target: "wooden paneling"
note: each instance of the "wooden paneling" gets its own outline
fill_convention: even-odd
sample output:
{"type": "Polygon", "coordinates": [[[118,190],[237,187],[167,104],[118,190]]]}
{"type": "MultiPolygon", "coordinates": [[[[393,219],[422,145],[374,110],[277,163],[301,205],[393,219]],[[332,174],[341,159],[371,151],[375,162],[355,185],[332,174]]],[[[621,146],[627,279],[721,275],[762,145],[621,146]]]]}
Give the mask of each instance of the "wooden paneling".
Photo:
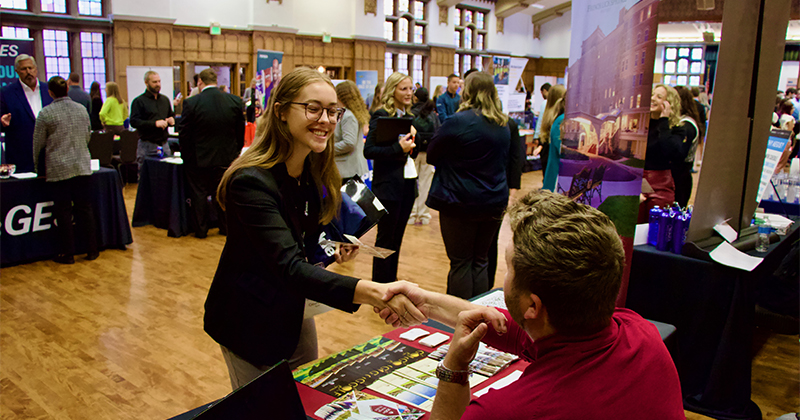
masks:
{"type": "Polygon", "coordinates": [[[430,52],[430,76],[439,77],[444,77],[453,74],[455,50],[454,48],[431,47],[430,52]]]}

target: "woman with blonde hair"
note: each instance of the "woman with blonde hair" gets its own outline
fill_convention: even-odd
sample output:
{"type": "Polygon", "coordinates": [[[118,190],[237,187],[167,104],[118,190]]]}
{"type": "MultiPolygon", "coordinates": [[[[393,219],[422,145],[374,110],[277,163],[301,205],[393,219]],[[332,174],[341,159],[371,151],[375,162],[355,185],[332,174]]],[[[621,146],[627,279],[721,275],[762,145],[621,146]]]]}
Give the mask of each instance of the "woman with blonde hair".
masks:
{"type": "Polygon", "coordinates": [[[639,213],[639,223],[646,223],[649,217],[649,210],[656,206],[669,206],[675,201],[675,186],[671,171],[672,164],[680,160],[680,147],[686,135],[681,120],[681,102],[678,92],[672,87],[657,83],[652,92],[650,110],[651,111],[644,170],[644,178],[651,187],[652,192],[643,193],[639,213]]]}
{"type": "Polygon", "coordinates": [[[444,91],[444,87],[441,85],[437,85],[433,93],[432,99],[434,102],[435,103],[439,95],[441,95],[444,91]]]}
{"type": "Polygon", "coordinates": [[[508,116],[502,112],[499,98],[491,76],[483,72],[474,72],[467,76],[461,104],[456,113],[446,119],[428,146],[428,162],[437,167],[427,201],[428,206],[439,211],[440,228],[450,264],[447,289],[448,294],[468,299],[490,290],[494,284],[489,284],[488,257],[493,237],[499,228],[509,199],[509,182],[508,171],[511,161],[521,159],[522,150],[519,143],[512,143],[508,116]]]}
{"type": "Polygon", "coordinates": [[[560,168],[561,133],[560,126],[564,119],[566,92],[564,85],[558,84],[549,88],[547,101],[545,110],[542,116],[542,123],[540,133],[540,141],[542,145],[541,161],[543,166],[543,188],[555,192],[557,184],[558,175],[560,168]]]}
{"type": "MultiPolygon", "coordinates": [[[[204,327],[206,332],[220,344],[229,372],[232,388],[237,389],[283,359],[287,359],[292,369],[317,358],[316,330],[313,318],[303,319],[306,298],[354,313],[362,302],[382,309],[388,306],[381,300],[389,286],[330,272],[308,260],[320,241],[320,226],[331,222],[341,207],[341,181],[334,160],[333,130],[341,113],[333,85],[327,76],[311,69],[298,68],[284,77],[271,94],[267,110],[259,122],[260,131],[252,146],[231,164],[223,177],[218,190],[218,200],[225,209],[228,227],[227,238],[205,305],[204,327]]],[[[406,298],[391,302],[387,305],[404,319],[426,319],[406,298]]],[[[355,250],[339,248],[334,255],[338,263],[355,257],[355,250]]]]}
{"type": "Polygon", "coordinates": [[[117,133],[124,131],[124,122],[128,117],[128,110],[127,103],[122,99],[118,85],[114,82],[108,82],[106,85],[106,100],[103,104],[101,111],[100,109],[99,117],[106,131],[111,131],[117,133]]]}
{"type": "Polygon", "coordinates": [[[334,131],[334,140],[335,160],[344,184],[351,179],[361,180],[368,172],[368,165],[363,153],[364,146],[363,135],[363,128],[369,124],[369,114],[356,84],[349,79],[338,84],[335,89],[339,102],[338,106],[344,109],[344,113],[334,131]]]}
{"type": "Polygon", "coordinates": [[[372,113],[364,151],[365,158],[373,160],[373,172],[372,191],[381,202],[388,212],[379,220],[376,241],[376,246],[397,251],[385,259],[373,258],[373,280],[379,282],[391,282],[396,281],[400,249],[405,230],[417,193],[417,174],[403,169],[409,166],[414,167],[410,154],[415,145],[413,137],[415,130],[411,126],[411,132],[391,143],[376,144],[378,119],[389,117],[412,118],[411,109],[413,93],[413,82],[410,76],[396,72],[387,78],[382,97],[382,107],[372,113]]]}

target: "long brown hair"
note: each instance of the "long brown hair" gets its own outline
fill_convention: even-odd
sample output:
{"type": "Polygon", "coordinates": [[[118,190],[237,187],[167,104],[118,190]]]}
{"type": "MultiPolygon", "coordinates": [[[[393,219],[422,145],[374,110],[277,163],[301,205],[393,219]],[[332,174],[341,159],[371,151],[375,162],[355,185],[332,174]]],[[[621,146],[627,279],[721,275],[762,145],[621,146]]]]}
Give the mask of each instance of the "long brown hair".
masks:
{"type": "Polygon", "coordinates": [[[702,139],[704,135],[704,131],[705,127],[700,124],[700,117],[695,100],[694,99],[690,90],[684,86],[676,86],[675,88],[679,96],[681,105],[681,116],[687,116],[693,119],[698,130],[698,136],[702,139]]]}
{"type": "Polygon", "coordinates": [[[545,110],[541,116],[542,122],[539,136],[541,145],[550,141],[550,133],[553,123],[560,113],[563,113],[565,109],[565,94],[566,90],[563,84],[558,84],[549,88],[547,101],[545,110]]]}
{"type": "Polygon", "coordinates": [[[384,85],[383,83],[378,83],[375,87],[371,105],[369,109],[369,113],[372,113],[377,110],[382,106],[382,92],[384,85]]]}
{"type": "MultiPolygon", "coordinates": [[[[225,201],[228,184],[234,173],[240,169],[254,167],[269,169],[277,164],[286,162],[291,155],[294,147],[294,140],[286,122],[281,121],[280,114],[284,111],[281,105],[295,100],[302,89],[313,83],[323,82],[335,89],[328,76],[310,68],[298,68],[282,78],[279,84],[271,93],[266,110],[259,119],[256,136],[251,147],[232,163],[223,176],[217,191],[219,204],[225,209],[225,201]]],[[[327,138],[327,145],[322,153],[309,153],[311,175],[317,187],[322,203],[322,210],[320,214],[320,224],[327,224],[337,215],[341,202],[341,178],[335,163],[333,129],[327,138]]]]}
{"type": "Polygon", "coordinates": [[[125,104],[125,102],[122,98],[120,93],[119,86],[114,82],[107,82],[106,85],[107,95],[107,99],[111,97],[115,98],[119,104],[125,104]]]}
{"type": "Polygon", "coordinates": [[[344,106],[354,114],[360,126],[362,127],[368,124],[370,117],[364,101],[356,84],[353,81],[347,80],[340,83],[336,86],[336,93],[339,100],[344,106]]]}
{"type": "Polygon", "coordinates": [[[505,126],[508,121],[508,116],[502,112],[502,107],[491,75],[480,71],[471,73],[466,79],[464,91],[462,95],[462,102],[458,109],[458,112],[465,110],[472,109],[485,117],[491,122],[500,126],[505,126]]]}
{"type": "Polygon", "coordinates": [[[101,93],[100,86],[99,82],[95,81],[91,83],[90,90],[90,98],[93,99],[98,98],[102,98],[101,93]]]}

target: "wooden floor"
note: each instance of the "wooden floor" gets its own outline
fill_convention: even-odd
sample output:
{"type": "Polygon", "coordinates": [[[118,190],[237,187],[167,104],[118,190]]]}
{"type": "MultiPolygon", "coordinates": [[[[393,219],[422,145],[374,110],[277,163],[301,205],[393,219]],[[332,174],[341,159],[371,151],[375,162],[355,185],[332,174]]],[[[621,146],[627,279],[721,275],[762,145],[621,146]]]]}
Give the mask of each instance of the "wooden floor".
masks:
{"type": "MultiPolygon", "coordinates": [[[[202,330],[203,305],[225,238],[213,232],[207,239],[167,237],[166,231],[149,226],[133,229],[134,242],[126,251],[110,250],[102,252],[99,259],[91,262],[78,258],[75,265],[65,266],[48,261],[3,269],[0,278],[0,419],[165,419],[228,394],[230,386],[219,347],[202,330]]],[[[753,398],[768,420],[799,409],[800,401],[798,366],[800,348],[798,337],[757,332],[753,366],[753,398]]],[[[431,225],[407,227],[398,274],[431,290],[444,292],[448,266],[435,213],[431,225]]],[[[317,317],[321,356],[338,351],[389,331],[366,306],[353,316],[333,311],[317,317]]],[[[372,260],[363,256],[336,270],[369,279],[372,260]]],[[[524,190],[541,186],[541,174],[537,172],[524,175],[524,190]]],[[[137,185],[131,184],[124,191],[128,213],[132,214],[137,185]]],[[[500,254],[511,235],[506,225],[500,236],[500,254]]],[[[499,264],[496,283],[501,286],[506,266],[499,264]]],[[[687,412],[688,419],[707,418],[687,412]]]]}

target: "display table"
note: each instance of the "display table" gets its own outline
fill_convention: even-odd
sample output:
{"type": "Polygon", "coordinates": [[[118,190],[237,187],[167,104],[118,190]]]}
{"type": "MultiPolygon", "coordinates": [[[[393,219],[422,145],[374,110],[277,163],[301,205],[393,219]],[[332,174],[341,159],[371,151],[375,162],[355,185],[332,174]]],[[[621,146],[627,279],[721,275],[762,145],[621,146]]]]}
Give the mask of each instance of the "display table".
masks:
{"type": "MultiPolygon", "coordinates": [[[[189,203],[183,165],[159,159],[147,158],[142,162],[132,222],[132,226],[139,227],[151,224],[158,228],[167,229],[169,237],[178,237],[186,235],[193,231],[189,217],[189,203]]],[[[210,205],[210,227],[216,227],[216,214],[210,205]]]]}
{"type": "Polygon", "coordinates": [[[754,288],[760,280],[772,274],[798,236],[797,224],[780,242],[771,245],[768,254],[751,252],[755,256],[766,258],[752,273],[724,266],[712,261],[705,261],[660,251],[648,245],[634,247],[626,306],[647,318],[675,325],[680,358],[676,363],[681,381],[685,409],[716,418],[735,419],[761,419],[760,409],[751,400],[751,354],[755,305],[754,288]]]}
{"type": "MultiPolygon", "coordinates": [[[[2,235],[0,235],[0,265],[5,266],[37,261],[52,258],[57,254],[58,239],[54,224],[53,205],[44,177],[20,180],[13,178],[0,181],[0,209],[2,213],[2,235]]],[[[101,168],[90,176],[90,180],[93,191],[93,205],[94,215],[97,222],[97,241],[100,249],[111,248],[124,248],[133,241],[122,192],[122,186],[117,171],[105,168],[101,168]]],[[[76,232],[76,254],[86,253],[86,246],[81,235],[76,232]]]]}

